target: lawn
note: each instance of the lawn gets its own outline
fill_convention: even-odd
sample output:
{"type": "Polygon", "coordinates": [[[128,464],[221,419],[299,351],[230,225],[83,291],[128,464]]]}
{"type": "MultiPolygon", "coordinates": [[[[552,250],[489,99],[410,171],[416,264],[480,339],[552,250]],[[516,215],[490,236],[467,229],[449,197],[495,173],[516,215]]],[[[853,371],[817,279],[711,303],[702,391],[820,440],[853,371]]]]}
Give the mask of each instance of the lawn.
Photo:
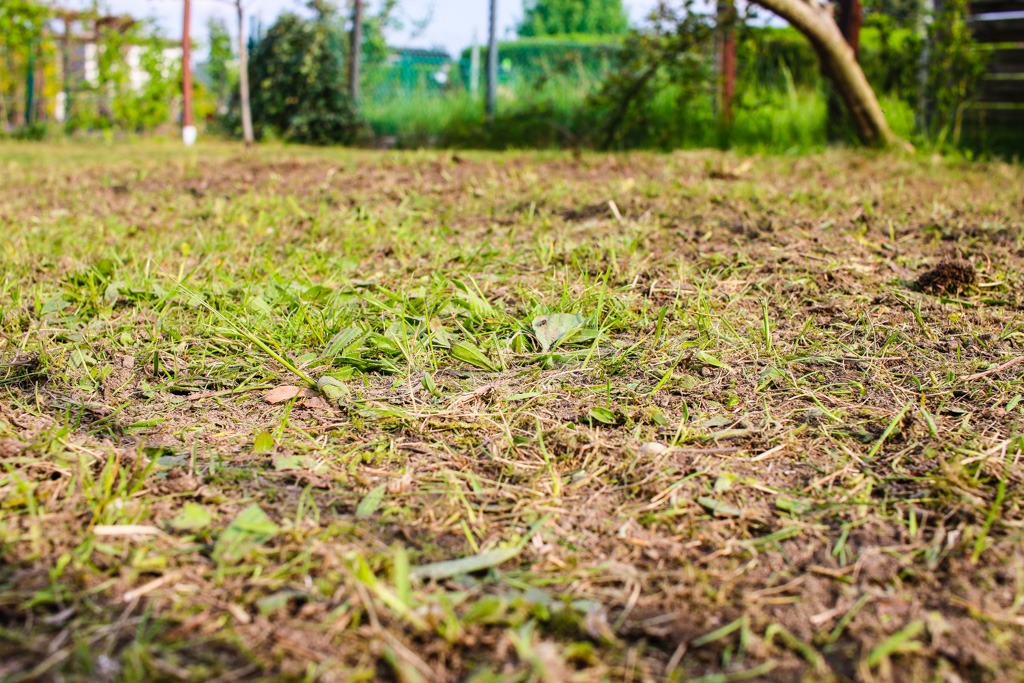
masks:
{"type": "Polygon", "coordinates": [[[743,158],[723,153],[631,154],[385,152],[207,145],[189,153],[167,143],[0,146],[0,680],[395,681],[998,681],[1024,678],[1024,170],[1015,165],[833,150],[813,156],[743,158]]]}

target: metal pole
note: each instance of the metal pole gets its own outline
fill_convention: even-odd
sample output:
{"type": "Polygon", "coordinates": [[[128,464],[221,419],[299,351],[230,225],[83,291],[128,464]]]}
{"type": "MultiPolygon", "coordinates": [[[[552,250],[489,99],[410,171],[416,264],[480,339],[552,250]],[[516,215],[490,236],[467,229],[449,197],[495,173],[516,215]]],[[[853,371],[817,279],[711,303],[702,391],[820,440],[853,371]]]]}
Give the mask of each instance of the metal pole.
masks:
{"type": "Polygon", "coordinates": [[[197,133],[193,116],[193,89],[191,65],[191,45],[190,36],[191,0],[184,0],[184,8],[182,38],[182,86],[183,90],[182,139],[186,146],[191,146],[196,141],[197,133]]]}
{"type": "Polygon", "coordinates": [[[498,66],[497,21],[497,0],[490,0],[489,34],[487,64],[486,93],[486,112],[489,119],[494,117],[496,110],[498,66]]]}
{"type": "Polygon", "coordinates": [[[33,125],[35,105],[35,75],[36,70],[35,63],[36,42],[34,38],[29,44],[29,49],[26,78],[25,122],[26,126],[33,125]]]}
{"type": "Polygon", "coordinates": [[[349,94],[353,106],[358,106],[360,93],[360,70],[363,21],[363,5],[362,0],[353,0],[353,10],[349,67],[349,94]]]}

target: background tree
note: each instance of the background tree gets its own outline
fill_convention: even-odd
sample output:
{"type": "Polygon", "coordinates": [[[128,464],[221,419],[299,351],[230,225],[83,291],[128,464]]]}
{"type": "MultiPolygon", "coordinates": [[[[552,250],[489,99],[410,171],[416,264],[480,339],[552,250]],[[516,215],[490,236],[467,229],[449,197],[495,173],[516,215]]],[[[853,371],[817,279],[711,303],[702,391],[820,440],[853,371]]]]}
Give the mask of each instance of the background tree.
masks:
{"type": "Polygon", "coordinates": [[[714,47],[715,21],[711,15],[694,9],[690,1],[677,8],[661,3],[652,14],[650,25],[644,29],[631,32],[624,42],[617,69],[608,75],[599,91],[589,98],[590,108],[598,118],[597,124],[589,128],[598,136],[594,141],[599,147],[630,146],[641,140],[650,140],[652,136],[667,148],[672,146],[672,141],[684,136],[684,132],[673,128],[685,124],[689,117],[682,115],[686,108],[692,106],[713,76],[711,66],[706,56],[714,47]],[[659,115],[663,96],[672,93],[674,106],[680,114],[668,127],[659,115]]]}
{"type": "Polygon", "coordinates": [[[623,34],[629,29],[628,19],[624,11],[621,0],[524,0],[524,19],[518,28],[518,34],[522,37],[534,37],[573,34],[590,34],[594,35],[623,34]]]}
{"type": "Polygon", "coordinates": [[[244,12],[243,0],[235,0],[234,4],[236,10],[239,68],[239,97],[243,135],[243,139],[246,146],[250,146],[255,143],[255,138],[252,117],[248,62],[248,47],[245,33],[244,12]]]}
{"type": "MultiPolygon", "coordinates": [[[[659,77],[668,72],[673,64],[692,62],[693,55],[708,54],[711,48],[704,43],[712,20],[707,13],[697,9],[695,1],[671,2],[663,0],[655,10],[653,28],[637,32],[627,41],[623,67],[606,85],[601,95],[605,109],[613,113],[605,127],[604,144],[611,144],[620,136],[619,129],[628,121],[631,107],[646,98],[659,77]]],[[[890,129],[873,90],[834,19],[829,5],[813,0],[752,0],[758,5],[780,16],[808,40],[816,53],[821,66],[845,105],[858,136],[864,144],[882,146],[896,143],[897,139],[890,129]]]]}
{"type": "Polygon", "coordinates": [[[309,5],[315,15],[311,18],[304,18],[292,13],[282,13],[253,50],[250,63],[250,79],[253,85],[252,108],[258,135],[275,134],[292,141],[316,144],[325,144],[352,141],[358,130],[358,120],[346,93],[345,52],[345,32],[334,5],[322,0],[315,0],[309,5]]]}
{"type": "Polygon", "coordinates": [[[237,76],[232,64],[235,57],[232,47],[232,40],[225,21],[218,17],[211,17],[207,23],[207,29],[209,44],[209,49],[207,63],[207,72],[211,86],[211,90],[216,98],[218,114],[226,113],[236,82],[237,76]]]}
{"type": "Polygon", "coordinates": [[[858,136],[863,143],[872,146],[885,146],[895,144],[898,140],[889,127],[875,93],[859,64],[853,51],[844,38],[835,20],[831,6],[816,0],[753,0],[759,5],[781,17],[807,38],[816,51],[823,70],[827,75],[849,112],[858,136]]]}

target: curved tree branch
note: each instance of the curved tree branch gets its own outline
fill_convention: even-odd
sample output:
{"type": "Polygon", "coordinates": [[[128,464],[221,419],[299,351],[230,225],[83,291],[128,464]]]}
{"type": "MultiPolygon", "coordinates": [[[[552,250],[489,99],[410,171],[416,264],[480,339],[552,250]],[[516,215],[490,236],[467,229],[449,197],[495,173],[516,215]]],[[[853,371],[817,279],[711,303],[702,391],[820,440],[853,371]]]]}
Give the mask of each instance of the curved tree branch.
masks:
{"type": "Polygon", "coordinates": [[[828,4],[814,0],[752,0],[757,4],[783,18],[808,39],[818,54],[825,71],[829,76],[851,114],[859,137],[864,144],[875,146],[890,146],[900,142],[889,127],[873,90],[866,78],[852,50],[843,37],[828,4]]]}

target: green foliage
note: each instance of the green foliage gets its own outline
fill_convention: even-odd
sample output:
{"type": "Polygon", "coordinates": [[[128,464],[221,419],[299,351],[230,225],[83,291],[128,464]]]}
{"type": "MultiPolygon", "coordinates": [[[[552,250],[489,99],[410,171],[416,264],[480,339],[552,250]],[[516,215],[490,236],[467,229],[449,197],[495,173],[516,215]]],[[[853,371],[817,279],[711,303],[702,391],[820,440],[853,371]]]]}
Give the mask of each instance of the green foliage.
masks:
{"type": "Polygon", "coordinates": [[[49,8],[32,0],[3,0],[0,4],[0,132],[9,125],[22,122],[26,82],[26,71],[31,60],[39,55],[45,22],[50,16],[49,8]]]}
{"type": "MultiPolygon", "coordinates": [[[[657,111],[668,95],[680,113],[691,107],[701,92],[706,90],[712,78],[712,64],[706,56],[713,53],[714,21],[710,15],[696,10],[692,2],[688,0],[679,9],[660,4],[648,30],[632,32],[625,42],[619,68],[608,77],[600,91],[589,102],[600,118],[598,145],[602,147],[633,146],[639,138],[649,138],[657,111]]],[[[686,134],[670,121],[661,121],[669,124],[668,129],[659,130],[658,135],[667,141],[686,134]]],[[[688,117],[678,116],[677,121],[686,121],[688,117]]]]}
{"type": "Polygon", "coordinates": [[[964,107],[975,92],[986,71],[988,52],[974,43],[966,20],[968,5],[967,0],[949,0],[941,5],[929,27],[929,37],[931,44],[926,90],[929,98],[930,119],[927,123],[926,134],[941,145],[948,141],[957,144],[962,132],[964,107]]]}
{"type": "Polygon", "coordinates": [[[98,75],[94,83],[85,82],[77,83],[72,96],[68,126],[69,130],[83,129],[120,130],[139,132],[152,129],[170,121],[170,106],[180,91],[180,61],[164,56],[165,42],[154,25],[143,22],[126,27],[101,26],[97,33],[97,59],[98,75]],[[142,78],[133,83],[131,62],[134,51],[142,78]]]}
{"type": "MultiPolygon", "coordinates": [[[[795,29],[787,27],[744,26],[740,28],[737,44],[738,90],[754,86],[785,89],[790,78],[797,87],[819,87],[822,79],[817,57],[809,42],[795,29]]],[[[868,80],[879,93],[895,93],[910,99],[916,91],[916,71],[922,43],[911,30],[900,27],[886,15],[869,14],[865,27],[861,30],[859,60],[868,80]]]]}
{"type": "Polygon", "coordinates": [[[789,78],[798,86],[807,87],[816,86],[820,78],[820,71],[816,55],[806,39],[799,32],[792,28],[740,26],[737,37],[737,68],[738,90],[743,90],[753,85],[786,89],[789,78]]]}
{"type": "Polygon", "coordinates": [[[216,17],[211,17],[207,24],[209,47],[207,66],[207,71],[210,81],[212,94],[216,97],[218,109],[223,112],[227,107],[238,81],[237,64],[231,64],[236,58],[233,48],[231,36],[223,19],[216,17]]]}
{"type": "Polygon", "coordinates": [[[325,144],[352,141],[358,130],[358,119],[345,90],[344,45],[345,36],[341,24],[328,5],[315,6],[316,17],[308,20],[293,13],[282,14],[254,49],[250,61],[250,80],[253,85],[252,106],[257,136],[273,134],[291,141],[315,144],[325,144]]]}
{"type": "Polygon", "coordinates": [[[865,23],[870,24],[875,22],[878,17],[883,17],[892,22],[895,27],[910,30],[916,29],[920,23],[924,12],[924,6],[921,0],[865,0],[863,6],[865,19],[865,23]]]}
{"type": "Polygon", "coordinates": [[[918,72],[923,43],[917,32],[901,26],[896,18],[878,13],[867,14],[865,29],[861,31],[860,62],[867,78],[877,92],[895,95],[908,101],[915,101],[918,89],[918,72]]]}
{"type": "Polygon", "coordinates": [[[623,8],[621,0],[524,0],[524,19],[517,29],[520,37],[554,36],[572,34],[608,35],[625,33],[628,28],[628,20],[623,8]]]}
{"type": "MultiPolygon", "coordinates": [[[[171,104],[180,92],[180,65],[163,55],[164,42],[155,26],[145,21],[127,25],[104,23],[98,27],[96,38],[98,75],[93,83],[74,78],[58,86],[69,91],[67,126],[69,130],[88,129],[144,131],[169,122],[171,104]],[[136,66],[133,75],[132,61],[136,66]]],[[[57,43],[46,31],[47,22],[53,17],[53,9],[35,0],[4,0],[0,5],[0,129],[24,124],[27,77],[31,66],[45,74],[56,74],[60,54],[57,43]]],[[[46,126],[39,122],[15,133],[21,137],[36,138],[45,132],[46,126]]],[[[54,96],[56,80],[47,79],[50,85],[46,93],[38,91],[44,84],[34,83],[36,102],[42,101],[45,95],[54,96]]]]}

